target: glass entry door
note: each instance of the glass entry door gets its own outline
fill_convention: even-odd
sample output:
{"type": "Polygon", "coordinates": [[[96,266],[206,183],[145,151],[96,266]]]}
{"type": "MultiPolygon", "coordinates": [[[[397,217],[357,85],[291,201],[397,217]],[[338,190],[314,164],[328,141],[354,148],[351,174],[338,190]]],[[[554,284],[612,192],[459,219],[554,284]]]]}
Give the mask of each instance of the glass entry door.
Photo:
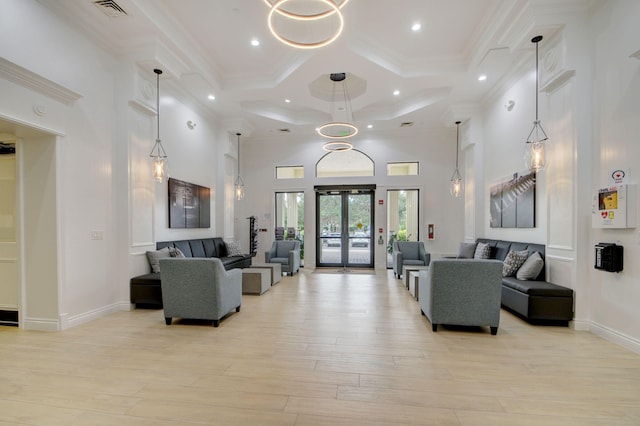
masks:
{"type": "Polygon", "coordinates": [[[374,192],[370,189],[342,189],[336,190],[317,191],[317,254],[316,265],[320,267],[357,267],[372,268],[374,264],[373,237],[372,233],[374,192]]]}

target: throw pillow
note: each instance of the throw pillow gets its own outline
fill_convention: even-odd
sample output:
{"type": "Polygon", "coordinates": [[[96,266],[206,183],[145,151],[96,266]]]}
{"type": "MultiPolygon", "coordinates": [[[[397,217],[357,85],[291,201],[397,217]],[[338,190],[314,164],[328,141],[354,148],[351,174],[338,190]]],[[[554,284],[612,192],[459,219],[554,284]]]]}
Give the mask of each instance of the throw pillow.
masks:
{"type": "Polygon", "coordinates": [[[169,247],[170,256],[172,257],[179,258],[185,258],[185,256],[183,252],[178,248],[173,247],[169,247]]]}
{"type": "Polygon", "coordinates": [[[528,250],[514,251],[510,250],[505,258],[503,262],[503,268],[502,277],[509,277],[515,275],[518,270],[525,262],[528,256],[528,250]]]}
{"type": "Polygon", "coordinates": [[[160,269],[159,260],[162,258],[167,258],[171,257],[170,253],[169,248],[166,247],[156,251],[147,251],[146,254],[150,265],[153,273],[160,273],[160,269]]]}
{"type": "Polygon", "coordinates": [[[235,242],[226,242],[227,252],[227,253],[229,257],[234,256],[242,256],[243,254],[240,247],[239,243],[235,242]]]}
{"type": "Polygon", "coordinates": [[[464,258],[469,259],[473,258],[475,253],[477,243],[467,243],[461,242],[459,248],[459,252],[457,258],[464,258]]]}
{"type": "Polygon", "coordinates": [[[524,263],[518,270],[515,277],[519,280],[535,280],[538,276],[543,268],[545,262],[539,252],[533,252],[527,259],[524,263]]]}
{"type": "Polygon", "coordinates": [[[479,242],[476,247],[473,258],[476,259],[489,259],[491,254],[491,247],[489,244],[485,243],[479,242]]]}

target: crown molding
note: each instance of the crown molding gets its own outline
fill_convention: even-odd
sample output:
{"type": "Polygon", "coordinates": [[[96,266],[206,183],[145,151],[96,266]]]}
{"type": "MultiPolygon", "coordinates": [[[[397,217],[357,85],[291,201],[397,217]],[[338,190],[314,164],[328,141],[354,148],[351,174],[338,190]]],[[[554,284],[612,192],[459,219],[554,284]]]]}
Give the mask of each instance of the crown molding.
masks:
{"type": "Polygon", "coordinates": [[[47,79],[12,62],[0,57],[0,76],[21,86],[38,92],[60,102],[69,105],[82,98],[83,96],[59,84],[47,79]]]}

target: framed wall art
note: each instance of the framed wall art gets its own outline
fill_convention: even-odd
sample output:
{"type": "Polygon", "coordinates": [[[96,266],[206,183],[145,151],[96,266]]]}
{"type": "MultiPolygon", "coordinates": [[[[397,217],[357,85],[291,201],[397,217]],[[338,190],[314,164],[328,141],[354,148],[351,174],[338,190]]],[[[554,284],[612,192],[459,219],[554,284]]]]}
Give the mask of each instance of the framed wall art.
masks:
{"type": "Polygon", "coordinates": [[[168,183],[168,204],[169,228],[210,228],[210,188],[182,181],[177,179],[169,178],[168,183]]]}
{"type": "Polygon", "coordinates": [[[535,203],[536,175],[533,171],[520,174],[515,172],[512,176],[502,179],[497,184],[490,186],[490,227],[495,228],[531,228],[535,227],[535,203]]]}

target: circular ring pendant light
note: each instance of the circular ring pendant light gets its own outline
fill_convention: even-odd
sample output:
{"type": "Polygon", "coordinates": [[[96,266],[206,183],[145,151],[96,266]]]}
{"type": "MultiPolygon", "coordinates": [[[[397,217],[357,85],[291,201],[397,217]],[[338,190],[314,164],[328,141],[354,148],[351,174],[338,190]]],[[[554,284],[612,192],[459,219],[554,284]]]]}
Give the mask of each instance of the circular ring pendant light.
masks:
{"type": "MultiPolygon", "coordinates": [[[[281,15],[292,19],[301,20],[313,20],[322,19],[332,14],[337,13],[335,9],[330,7],[328,10],[320,13],[312,14],[305,15],[292,12],[285,9],[279,6],[276,10],[277,13],[281,15]]],[[[349,0],[343,0],[339,3],[333,0],[333,3],[337,5],[340,10],[347,4],[349,0]]],[[[270,8],[273,8],[277,1],[263,0],[270,8]]]]}
{"type": "Polygon", "coordinates": [[[323,149],[328,152],[344,152],[353,149],[353,145],[350,142],[346,141],[330,141],[332,142],[327,142],[323,145],[323,149]]]}
{"type": "Polygon", "coordinates": [[[278,0],[271,4],[271,9],[268,15],[268,26],[270,31],[274,37],[283,43],[292,47],[303,49],[313,49],[325,46],[336,40],[342,32],[344,27],[344,19],[341,11],[337,4],[332,0],[313,0],[316,2],[322,3],[330,8],[328,11],[306,15],[302,14],[293,13],[284,9],[283,6],[293,0],[278,0]],[[315,21],[329,17],[335,14],[338,21],[338,25],[334,32],[324,39],[308,42],[295,40],[282,34],[282,30],[279,31],[274,24],[274,15],[281,15],[296,21],[315,21]]]}
{"type": "Polygon", "coordinates": [[[315,130],[322,136],[331,139],[345,139],[350,138],[354,136],[358,133],[358,128],[354,124],[343,122],[330,122],[320,126],[315,130]]]}

